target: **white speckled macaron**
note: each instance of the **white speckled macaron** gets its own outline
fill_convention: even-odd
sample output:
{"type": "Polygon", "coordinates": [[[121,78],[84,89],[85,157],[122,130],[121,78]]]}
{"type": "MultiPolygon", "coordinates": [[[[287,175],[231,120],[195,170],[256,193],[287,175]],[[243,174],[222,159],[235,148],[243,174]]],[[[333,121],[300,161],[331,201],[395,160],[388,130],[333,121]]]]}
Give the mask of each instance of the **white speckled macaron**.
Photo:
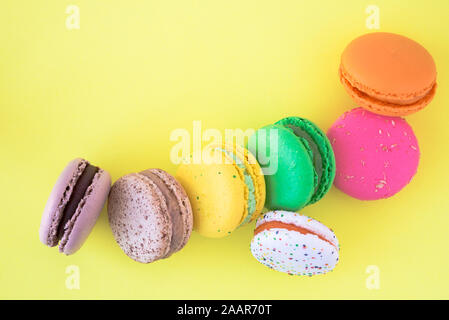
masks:
{"type": "Polygon", "coordinates": [[[254,236],[251,242],[251,251],[254,257],[261,263],[275,270],[293,275],[306,275],[310,276],[329,272],[335,267],[339,259],[339,243],[333,231],[321,223],[313,219],[295,212],[283,211],[270,211],[257,220],[254,236]]]}

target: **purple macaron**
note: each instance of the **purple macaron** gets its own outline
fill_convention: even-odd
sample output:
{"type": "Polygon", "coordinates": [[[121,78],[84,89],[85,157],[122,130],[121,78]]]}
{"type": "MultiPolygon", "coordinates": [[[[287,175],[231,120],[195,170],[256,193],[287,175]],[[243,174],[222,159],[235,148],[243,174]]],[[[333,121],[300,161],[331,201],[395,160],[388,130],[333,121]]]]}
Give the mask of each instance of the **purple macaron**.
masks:
{"type": "Polygon", "coordinates": [[[78,158],[71,161],[62,172],[52,190],[44,210],[40,227],[39,234],[41,242],[48,246],[53,247],[59,244],[59,251],[67,255],[75,253],[82,245],[87,238],[95,224],[98,217],[106,201],[111,185],[111,179],[108,172],[90,164],[89,162],[83,159],[78,158]]]}

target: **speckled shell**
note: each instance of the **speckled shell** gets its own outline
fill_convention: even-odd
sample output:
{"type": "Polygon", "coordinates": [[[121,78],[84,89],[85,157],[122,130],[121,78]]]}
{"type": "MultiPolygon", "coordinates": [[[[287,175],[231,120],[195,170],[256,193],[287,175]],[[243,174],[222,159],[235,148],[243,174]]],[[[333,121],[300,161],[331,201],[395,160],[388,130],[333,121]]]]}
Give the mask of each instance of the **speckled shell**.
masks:
{"type": "Polygon", "coordinates": [[[151,169],[149,171],[158,176],[177,199],[180,209],[181,220],[184,225],[178,231],[183,233],[175,235],[183,238],[179,246],[171,249],[171,240],[175,232],[165,197],[154,182],[143,173],[133,173],[123,176],[115,182],[111,189],[108,204],[108,211],[109,223],[116,241],[125,254],[134,260],[143,263],[149,263],[169,256],[184,247],[190,236],[193,224],[191,205],[185,192],[179,183],[167,173],[161,170],[151,169]]]}
{"type": "Polygon", "coordinates": [[[335,186],[348,195],[361,200],[374,200],[391,197],[405,187],[411,180],[417,171],[420,155],[418,141],[412,129],[403,118],[378,115],[360,108],[355,108],[341,115],[331,127],[327,134],[334,151],[336,162],[336,176],[334,182],[335,186]]]}
{"type": "Polygon", "coordinates": [[[251,242],[251,251],[253,255],[258,261],[266,266],[275,270],[293,275],[314,275],[327,273],[335,267],[339,259],[339,243],[333,231],[321,223],[311,218],[294,212],[284,211],[270,211],[256,221],[256,228],[268,222],[277,221],[298,226],[320,235],[324,240],[313,234],[305,234],[283,228],[274,228],[261,231],[254,236],[251,242]]]}

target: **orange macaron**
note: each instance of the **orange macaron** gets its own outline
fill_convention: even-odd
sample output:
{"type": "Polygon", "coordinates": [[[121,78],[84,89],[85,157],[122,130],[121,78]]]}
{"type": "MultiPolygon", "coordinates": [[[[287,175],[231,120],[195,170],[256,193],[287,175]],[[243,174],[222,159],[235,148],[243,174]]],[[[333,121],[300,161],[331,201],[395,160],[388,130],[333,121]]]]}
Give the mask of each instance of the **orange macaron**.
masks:
{"type": "Polygon", "coordinates": [[[391,116],[404,116],[418,111],[428,105],[435,95],[436,87],[436,68],[434,60],[428,51],[418,43],[406,37],[397,34],[381,32],[376,32],[363,35],[353,40],[345,49],[341,57],[341,62],[339,70],[340,80],[349,94],[358,105],[374,113],[391,116]]]}

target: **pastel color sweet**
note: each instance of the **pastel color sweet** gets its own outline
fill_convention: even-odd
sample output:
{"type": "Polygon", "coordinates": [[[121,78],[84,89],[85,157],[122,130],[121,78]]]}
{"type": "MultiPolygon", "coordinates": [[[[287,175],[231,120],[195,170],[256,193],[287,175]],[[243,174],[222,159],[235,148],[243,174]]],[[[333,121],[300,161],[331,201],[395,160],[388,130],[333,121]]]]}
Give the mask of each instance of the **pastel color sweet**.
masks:
{"type": "Polygon", "coordinates": [[[374,114],[361,108],[355,108],[345,113],[332,125],[327,134],[332,145],[336,160],[336,175],[334,183],[336,187],[352,197],[362,200],[373,200],[391,197],[407,185],[411,180],[417,171],[420,154],[418,142],[411,128],[403,118],[391,117],[374,114]]]}
{"type": "Polygon", "coordinates": [[[363,35],[353,40],[345,49],[341,57],[341,62],[339,71],[341,83],[357,105],[375,113],[392,116],[404,116],[418,111],[428,105],[435,95],[436,87],[436,68],[435,63],[431,55],[423,46],[409,38],[397,34],[382,32],[376,32],[363,35]]]}
{"type": "Polygon", "coordinates": [[[68,222],[64,226],[64,233],[60,239],[57,235],[64,214],[64,210],[71,197],[76,184],[84,170],[89,163],[83,159],[78,158],[69,162],[60,175],[51,192],[47,202],[42,216],[39,234],[40,239],[43,244],[52,247],[59,244],[59,251],[67,255],[73,254],[80,248],[87,238],[95,224],[107,198],[110,189],[111,181],[109,173],[101,168],[94,176],[84,195],[78,204],[75,212],[68,222]]]}
{"type": "Polygon", "coordinates": [[[261,263],[266,266],[275,270],[293,275],[306,275],[310,276],[327,273],[335,267],[339,259],[339,243],[333,231],[318,221],[295,212],[285,211],[270,211],[256,221],[256,231],[268,223],[279,222],[287,227],[275,227],[263,230],[255,234],[251,242],[251,251],[254,257],[261,263]],[[308,231],[302,232],[287,229],[288,226],[296,226],[308,231]]]}
{"type": "Polygon", "coordinates": [[[238,227],[256,219],[262,211],[265,201],[265,182],[261,168],[251,153],[246,149],[237,145],[217,145],[213,144],[206,147],[203,154],[206,158],[220,160],[207,162],[203,160],[199,163],[195,163],[192,158],[186,159],[178,168],[176,176],[185,189],[192,205],[194,220],[194,230],[204,236],[217,238],[229,235],[238,227]],[[251,202],[250,196],[251,192],[253,198],[251,202]],[[252,182],[249,187],[249,178],[252,182]]]}
{"type": "Polygon", "coordinates": [[[193,224],[193,219],[191,205],[185,191],[176,179],[168,173],[160,169],[149,169],[141,172],[128,174],[117,180],[111,188],[108,204],[108,213],[109,223],[116,242],[127,256],[140,263],[148,263],[169,257],[184,248],[190,237],[193,224]]]}
{"type": "Polygon", "coordinates": [[[265,173],[266,195],[265,207],[270,210],[278,209],[296,211],[306,206],[317,202],[326,194],[332,185],[335,174],[335,161],[332,149],[326,135],[319,127],[309,120],[298,117],[286,117],[273,124],[265,126],[257,130],[249,139],[248,148],[256,157],[265,173]]]}

